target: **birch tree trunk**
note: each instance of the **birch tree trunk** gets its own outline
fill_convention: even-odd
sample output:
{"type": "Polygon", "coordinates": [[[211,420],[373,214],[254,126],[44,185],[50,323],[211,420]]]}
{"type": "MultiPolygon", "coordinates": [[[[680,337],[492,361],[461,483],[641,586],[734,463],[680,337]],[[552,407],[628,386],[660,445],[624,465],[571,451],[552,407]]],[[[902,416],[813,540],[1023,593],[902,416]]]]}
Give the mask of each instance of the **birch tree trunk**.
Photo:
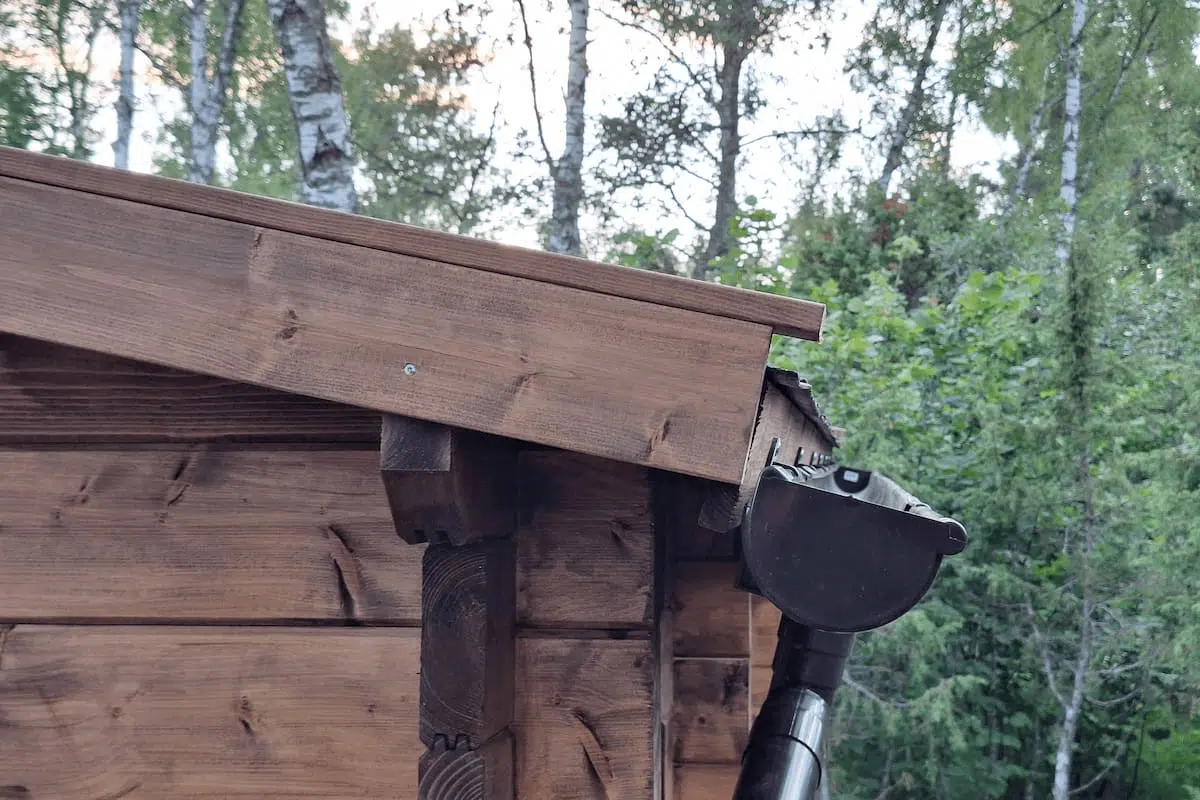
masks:
{"type": "Polygon", "coordinates": [[[1068,800],[1070,793],[1070,782],[1072,761],[1080,714],[1085,696],[1086,681],[1091,668],[1093,657],[1093,640],[1092,599],[1089,591],[1085,589],[1085,593],[1079,633],[1080,637],[1078,654],[1073,669],[1071,694],[1064,699],[1062,724],[1055,756],[1055,768],[1052,792],[1052,800],[1068,800]]]}
{"type": "Polygon", "coordinates": [[[694,268],[693,277],[705,279],[711,262],[728,252],[731,246],[730,224],[736,209],[736,190],[737,160],[740,153],[741,139],[739,130],[741,113],[740,94],[742,71],[747,54],[739,43],[726,43],[722,48],[722,62],[718,71],[718,82],[720,93],[716,107],[720,130],[718,175],[713,222],[702,259],[694,268]]]}
{"type": "Polygon", "coordinates": [[[1010,213],[1016,207],[1016,203],[1025,196],[1032,167],[1038,148],[1038,138],[1042,128],[1043,118],[1051,103],[1049,92],[1050,63],[1044,69],[1042,95],[1039,104],[1031,118],[1026,139],[1018,154],[1018,172],[1006,203],[1006,210],[1010,213]]]}
{"type": "Polygon", "coordinates": [[[553,252],[578,256],[582,254],[579,226],[579,208],[583,198],[582,175],[582,164],[584,153],[586,83],[588,74],[587,51],[589,0],[569,0],[571,19],[569,47],[569,67],[567,80],[565,142],[562,154],[558,160],[550,165],[554,182],[553,204],[548,249],[553,252]]]}
{"type": "Polygon", "coordinates": [[[1087,18],[1088,0],[1074,0],[1070,37],[1067,50],[1064,140],[1060,189],[1060,197],[1065,207],[1062,216],[1062,229],[1056,252],[1061,271],[1066,270],[1070,256],[1076,225],[1078,205],[1078,189],[1077,182],[1079,138],[1082,99],[1081,92],[1081,73],[1083,49],[1083,29],[1087,18]]]}
{"type": "Polygon", "coordinates": [[[208,0],[192,0],[189,12],[189,36],[190,80],[188,91],[191,120],[191,135],[189,165],[189,182],[210,184],[214,173],[217,129],[221,119],[241,32],[245,0],[227,0],[225,22],[215,72],[210,80],[208,69],[208,0]]]}
{"type": "Polygon", "coordinates": [[[912,125],[924,104],[926,79],[933,62],[933,55],[951,0],[939,0],[930,23],[930,31],[919,60],[907,102],[891,138],[885,160],[884,166],[877,184],[884,195],[888,192],[893,176],[901,161],[904,147],[908,141],[912,125]]]}
{"type": "Polygon", "coordinates": [[[120,0],[118,7],[119,15],[119,36],[120,54],[119,77],[119,94],[116,106],[117,118],[117,134],[113,146],[116,169],[128,169],[130,144],[133,126],[134,108],[134,90],[133,71],[140,7],[140,0],[120,0]]]}
{"type": "Polygon", "coordinates": [[[300,162],[303,176],[301,199],[308,204],[349,212],[358,210],[348,120],[327,28],[323,0],[267,0],[267,7],[282,51],[290,103],[297,130],[300,162]]]}

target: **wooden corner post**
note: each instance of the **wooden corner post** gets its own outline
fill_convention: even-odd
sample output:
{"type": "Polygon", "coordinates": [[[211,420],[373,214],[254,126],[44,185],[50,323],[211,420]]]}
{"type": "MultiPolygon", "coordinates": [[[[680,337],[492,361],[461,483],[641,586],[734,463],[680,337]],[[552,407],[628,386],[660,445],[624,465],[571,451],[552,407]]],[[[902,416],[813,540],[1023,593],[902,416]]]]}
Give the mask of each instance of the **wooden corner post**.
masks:
{"type": "Polygon", "coordinates": [[[514,738],[516,574],[515,544],[517,479],[516,446],[508,440],[403,417],[384,415],[381,444],[381,467],[383,482],[398,534],[411,544],[426,544],[423,560],[420,708],[420,738],[426,749],[420,758],[418,797],[422,800],[511,800],[514,796],[514,738]]]}

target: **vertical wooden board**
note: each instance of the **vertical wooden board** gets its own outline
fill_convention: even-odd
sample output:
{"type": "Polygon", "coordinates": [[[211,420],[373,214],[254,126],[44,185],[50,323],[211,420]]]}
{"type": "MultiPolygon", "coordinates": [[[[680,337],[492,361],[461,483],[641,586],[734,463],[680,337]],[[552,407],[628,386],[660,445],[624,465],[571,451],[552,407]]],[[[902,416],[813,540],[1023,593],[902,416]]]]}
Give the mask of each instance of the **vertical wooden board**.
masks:
{"type": "Polygon", "coordinates": [[[650,800],[653,791],[654,747],[652,703],[655,668],[651,641],[586,640],[523,638],[518,640],[517,679],[517,797],[523,800],[615,800],[650,800]]]}
{"type": "Polygon", "coordinates": [[[781,612],[769,601],[757,595],[751,599],[751,673],[750,677],[751,711],[752,715],[756,715],[768,693],[772,676],[772,667],[778,639],[778,630],[781,619],[781,612]]]}
{"type": "Polygon", "coordinates": [[[675,659],[675,714],[675,763],[693,762],[727,764],[739,763],[748,739],[750,721],[748,688],[749,666],[747,659],[675,659]]]}
{"type": "Polygon", "coordinates": [[[675,793],[672,797],[676,800],[730,800],[733,796],[740,770],[740,765],[730,764],[679,764],[674,767],[675,783],[675,793]]]}
{"type": "Polygon", "coordinates": [[[696,562],[675,564],[675,597],[674,644],[676,657],[702,656],[707,657],[746,658],[750,653],[750,594],[734,584],[739,570],[737,562],[696,562]]]}
{"type": "Polygon", "coordinates": [[[218,621],[348,620],[417,625],[420,618],[420,548],[407,545],[396,536],[379,476],[377,454],[371,451],[190,448],[72,451],[0,450],[0,621],[67,620],[181,620],[218,621]]]}
{"type": "Polygon", "coordinates": [[[631,628],[650,629],[653,619],[654,526],[652,521],[647,469],[574,453],[551,451],[526,451],[519,456],[518,622],[525,627],[580,629],[631,628]]]}
{"type": "Polygon", "coordinates": [[[220,800],[262,798],[413,798],[416,793],[419,634],[413,630],[18,626],[7,632],[0,658],[0,797],[70,800],[85,798],[129,798],[133,800],[220,800]]]}

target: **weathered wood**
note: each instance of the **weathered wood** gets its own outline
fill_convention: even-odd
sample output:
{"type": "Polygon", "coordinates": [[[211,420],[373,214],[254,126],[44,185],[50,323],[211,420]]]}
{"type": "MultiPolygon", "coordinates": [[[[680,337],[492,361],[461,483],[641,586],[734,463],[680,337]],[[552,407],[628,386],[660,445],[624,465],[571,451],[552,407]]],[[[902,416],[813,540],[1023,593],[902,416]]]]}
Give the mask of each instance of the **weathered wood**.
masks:
{"type": "Polygon", "coordinates": [[[649,630],[653,624],[653,590],[654,538],[647,470],[639,467],[572,453],[536,450],[520,453],[520,516],[517,543],[520,568],[518,580],[518,619],[523,626],[546,628],[629,628],[649,630]]]}
{"type": "Polygon", "coordinates": [[[643,641],[519,639],[518,643],[517,796],[523,798],[554,798],[558,800],[608,800],[652,797],[653,763],[652,699],[655,668],[651,642],[643,641]]]}
{"type": "Polygon", "coordinates": [[[771,336],[766,326],[400,255],[0,177],[0,329],[7,332],[367,408],[733,483],[741,480],[771,336]]]}
{"type": "Polygon", "coordinates": [[[380,414],[359,408],[107,355],[101,353],[0,333],[0,444],[67,444],[78,445],[208,441],[269,442],[324,442],[371,445],[379,442],[380,414]]]}
{"type": "Polygon", "coordinates": [[[781,612],[771,602],[755,594],[751,599],[751,669],[750,678],[751,712],[752,716],[757,714],[763,703],[769,690],[773,672],[773,661],[778,639],[778,630],[781,619],[781,612]]]}
{"type": "Polygon", "coordinates": [[[0,621],[50,620],[343,621],[416,625],[420,618],[420,550],[396,537],[379,480],[377,455],[370,450],[280,449],[274,446],[237,449],[176,446],[144,450],[30,451],[0,450],[0,621]]]}
{"type": "Polygon", "coordinates": [[[513,717],[515,620],[514,616],[515,556],[512,540],[497,539],[457,546],[438,544],[426,547],[423,562],[421,721],[421,740],[431,749],[477,748],[508,727],[513,717]]]}
{"type": "Polygon", "coordinates": [[[423,800],[495,800],[514,797],[515,778],[514,774],[515,744],[510,732],[502,732],[478,749],[468,749],[427,751],[420,756],[420,784],[419,797],[423,800]]]}
{"type": "Polygon", "coordinates": [[[744,658],[750,656],[750,594],[734,585],[739,571],[737,562],[696,562],[676,564],[674,638],[675,656],[680,657],[698,656],[705,657],[744,658]]]}
{"type": "Polygon", "coordinates": [[[709,497],[723,488],[730,489],[734,487],[688,476],[660,471],[655,471],[652,484],[657,506],[662,510],[656,519],[656,526],[660,534],[670,539],[671,560],[682,562],[687,561],[732,560],[736,558],[734,530],[716,531],[700,524],[702,510],[709,497]]]}
{"type": "Polygon", "coordinates": [[[813,420],[799,401],[806,390],[793,385],[795,376],[787,372],[793,380],[789,382],[781,376],[774,379],[770,377],[764,382],[761,406],[756,423],[744,474],[738,487],[723,485],[709,495],[701,512],[701,524],[716,531],[732,530],[740,525],[743,512],[756,487],[761,471],[765,468],[773,439],[781,440],[780,458],[789,463],[794,462],[800,447],[804,448],[804,464],[814,452],[830,454],[833,441],[824,424],[813,420]]]}
{"type": "Polygon", "coordinates": [[[673,733],[675,626],[677,613],[675,553],[681,527],[680,520],[695,519],[687,510],[680,516],[680,502],[685,496],[678,491],[682,482],[688,479],[670,473],[651,471],[649,481],[655,537],[653,592],[654,602],[654,616],[653,643],[656,661],[652,723],[654,735],[653,799],[669,800],[675,796],[675,775],[672,767],[674,746],[673,733]]]}
{"type": "Polygon", "coordinates": [[[404,255],[449,262],[477,269],[598,293],[767,325],[779,333],[819,341],[825,306],[813,302],[699,282],[464,237],[262,197],[117,170],[0,147],[0,175],[52,185],[346,243],[404,255]]]}
{"type": "Polygon", "coordinates": [[[730,800],[733,796],[740,770],[740,764],[712,764],[686,763],[677,765],[674,769],[676,788],[673,797],[679,800],[730,800]]]}
{"type": "Polygon", "coordinates": [[[750,721],[748,688],[749,674],[749,659],[676,658],[675,663],[675,763],[696,762],[738,764],[748,739],[750,721]]]}
{"type": "Polygon", "coordinates": [[[417,782],[418,632],[410,629],[330,629],[17,626],[6,635],[0,668],[0,798],[171,798],[175,800],[228,800],[232,798],[286,798],[413,797],[417,782]]]}
{"type": "Polygon", "coordinates": [[[445,541],[456,545],[484,538],[510,536],[516,529],[517,443],[496,437],[419,420],[387,414],[383,418],[380,467],[397,533],[408,542],[414,544],[430,541],[445,541]]]}

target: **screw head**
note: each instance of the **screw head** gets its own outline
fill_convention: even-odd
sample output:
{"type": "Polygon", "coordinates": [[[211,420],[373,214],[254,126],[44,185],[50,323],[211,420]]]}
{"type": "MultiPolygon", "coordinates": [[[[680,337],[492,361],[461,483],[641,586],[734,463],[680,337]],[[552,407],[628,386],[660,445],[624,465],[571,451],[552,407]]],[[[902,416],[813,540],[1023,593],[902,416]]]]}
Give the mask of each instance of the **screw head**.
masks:
{"type": "Polygon", "coordinates": [[[416,374],[417,368],[415,364],[411,363],[407,363],[404,368],[404,373],[409,376],[416,374]]]}

